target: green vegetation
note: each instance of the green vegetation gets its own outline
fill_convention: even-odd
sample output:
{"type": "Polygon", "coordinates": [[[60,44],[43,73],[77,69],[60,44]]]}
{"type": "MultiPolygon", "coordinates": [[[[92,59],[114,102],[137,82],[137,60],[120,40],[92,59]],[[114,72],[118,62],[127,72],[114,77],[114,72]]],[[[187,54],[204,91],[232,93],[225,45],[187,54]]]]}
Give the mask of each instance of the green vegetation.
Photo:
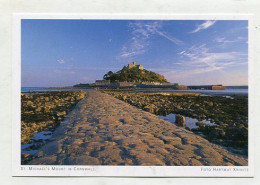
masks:
{"type": "Polygon", "coordinates": [[[145,81],[149,82],[153,82],[168,83],[164,76],[151,71],[145,70],[146,69],[141,70],[137,68],[132,68],[130,69],[126,67],[123,67],[123,69],[115,73],[114,73],[111,71],[110,71],[104,75],[103,79],[105,80],[109,80],[112,82],[125,82],[123,81],[132,82],[137,82],[135,83],[141,82],[145,82],[145,81]]]}

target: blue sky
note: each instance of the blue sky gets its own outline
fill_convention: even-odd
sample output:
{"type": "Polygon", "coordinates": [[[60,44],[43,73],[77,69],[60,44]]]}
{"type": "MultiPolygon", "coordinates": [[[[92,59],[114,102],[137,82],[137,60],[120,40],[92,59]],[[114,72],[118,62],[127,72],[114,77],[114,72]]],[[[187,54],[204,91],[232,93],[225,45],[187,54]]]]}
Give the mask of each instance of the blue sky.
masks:
{"type": "Polygon", "coordinates": [[[248,85],[248,22],[240,20],[189,20],[176,20],[172,21],[152,20],[35,20],[22,20],[22,86],[28,87],[53,86],[69,86],[81,83],[89,83],[93,82],[97,79],[101,79],[106,72],[111,71],[115,72],[134,60],[138,63],[143,64],[144,68],[156,72],[165,76],[167,80],[174,83],[177,82],[186,85],[218,84],[229,85],[248,85]]]}

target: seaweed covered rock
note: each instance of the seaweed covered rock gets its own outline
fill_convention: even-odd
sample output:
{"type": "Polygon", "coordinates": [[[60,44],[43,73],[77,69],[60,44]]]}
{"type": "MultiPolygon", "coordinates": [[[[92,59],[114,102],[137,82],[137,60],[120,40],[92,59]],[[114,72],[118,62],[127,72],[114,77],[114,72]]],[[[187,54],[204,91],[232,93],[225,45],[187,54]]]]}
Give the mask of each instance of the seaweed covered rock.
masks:
{"type": "Polygon", "coordinates": [[[200,121],[196,123],[196,126],[201,127],[205,127],[206,125],[204,122],[200,121]]]}
{"type": "Polygon", "coordinates": [[[179,114],[176,114],[175,118],[175,122],[177,126],[182,126],[183,128],[186,124],[185,123],[185,117],[179,114]]]}
{"type": "Polygon", "coordinates": [[[144,106],[143,110],[144,110],[151,113],[157,112],[157,109],[155,105],[153,104],[149,105],[144,106]]]}
{"type": "Polygon", "coordinates": [[[48,92],[38,92],[26,93],[30,95],[21,94],[21,104],[22,102],[21,111],[21,141],[23,144],[31,142],[31,138],[35,133],[48,130],[52,130],[55,128],[68,112],[68,111],[72,109],[75,104],[85,96],[86,92],[82,91],[50,91],[48,92]]]}
{"type": "Polygon", "coordinates": [[[220,139],[224,137],[226,133],[225,132],[222,128],[217,127],[213,127],[213,129],[209,132],[208,137],[211,139],[220,139]]]}

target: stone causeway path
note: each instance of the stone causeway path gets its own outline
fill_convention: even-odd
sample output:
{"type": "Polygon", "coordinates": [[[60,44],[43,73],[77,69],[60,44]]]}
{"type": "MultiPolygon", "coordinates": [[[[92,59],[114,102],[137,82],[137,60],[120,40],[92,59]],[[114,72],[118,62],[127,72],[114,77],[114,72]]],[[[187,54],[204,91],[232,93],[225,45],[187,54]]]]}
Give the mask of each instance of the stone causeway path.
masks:
{"type": "Polygon", "coordinates": [[[248,165],[247,159],[229,152],[222,147],[211,143],[205,139],[181,127],[176,126],[168,121],[165,121],[152,114],[136,108],[126,103],[106,94],[95,91],[89,91],[84,99],[83,99],[76,105],[75,109],[68,114],[65,119],[54,132],[51,141],[41,148],[36,158],[29,162],[29,165],[147,165],[152,166],[157,165],[180,166],[228,166],[226,165],[244,166],[248,165]]]}

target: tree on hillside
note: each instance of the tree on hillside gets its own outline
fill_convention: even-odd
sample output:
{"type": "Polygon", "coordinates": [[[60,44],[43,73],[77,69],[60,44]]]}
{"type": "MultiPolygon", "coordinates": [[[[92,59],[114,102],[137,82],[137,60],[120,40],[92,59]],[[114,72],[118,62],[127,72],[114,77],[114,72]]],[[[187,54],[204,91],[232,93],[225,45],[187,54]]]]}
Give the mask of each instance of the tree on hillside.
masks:
{"type": "Polygon", "coordinates": [[[104,75],[103,78],[104,79],[109,79],[114,73],[111,71],[110,71],[104,75]]]}

